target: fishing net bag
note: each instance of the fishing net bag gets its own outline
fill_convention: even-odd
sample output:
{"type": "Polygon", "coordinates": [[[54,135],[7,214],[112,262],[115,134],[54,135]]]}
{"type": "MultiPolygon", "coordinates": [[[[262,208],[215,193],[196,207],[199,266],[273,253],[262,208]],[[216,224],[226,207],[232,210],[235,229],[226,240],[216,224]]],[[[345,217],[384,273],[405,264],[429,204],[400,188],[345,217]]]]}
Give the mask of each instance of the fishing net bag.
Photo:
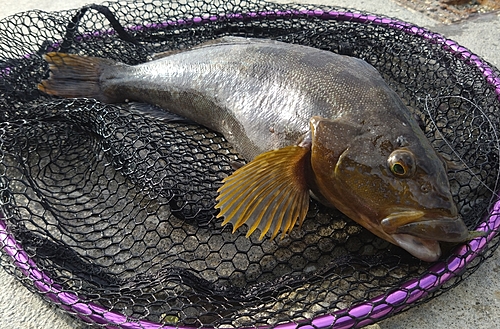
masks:
{"type": "Polygon", "coordinates": [[[109,328],[271,328],[353,328],[372,323],[433,298],[456,285],[475,270],[497,248],[500,205],[498,201],[500,81],[498,70],[456,43],[430,31],[398,20],[339,8],[298,5],[282,5],[258,1],[183,1],[163,2],[149,1],[107,3],[54,13],[35,11],[14,15],[0,21],[0,242],[2,267],[36,293],[85,322],[109,328]],[[104,104],[92,99],[58,99],[39,92],[36,85],[49,74],[41,55],[55,51],[110,58],[133,65],[149,60],[154,53],[186,48],[227,35],[273,39],[310,46],[363,59],[375,67],[419,120],[425,133],[439,153],[460,166],[449,174],[453,196],[469,229],[483,231],[485,235],[459,245],[444,245],[443,257],[433,264],[418,261],[401,249],[378,238],[338,212],[312,202],[305,223],[283,239],[246,238],[245,226],[232,233],[230,225],[222,227],[213,206],[221,180],[233,171],[232,162],[242,160],[221,135],[203,127],[155,115],[142,104],[104,104]]]}

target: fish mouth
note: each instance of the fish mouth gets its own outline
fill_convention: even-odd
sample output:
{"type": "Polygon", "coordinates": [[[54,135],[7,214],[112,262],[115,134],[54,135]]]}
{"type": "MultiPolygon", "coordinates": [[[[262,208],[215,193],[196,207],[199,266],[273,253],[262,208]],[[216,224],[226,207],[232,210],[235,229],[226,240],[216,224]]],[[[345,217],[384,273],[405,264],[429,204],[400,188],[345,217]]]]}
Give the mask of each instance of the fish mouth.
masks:
{"type": "Polygon", "coordinates": [[[407,251],[415,257],[427,262],[435,262],[440,258],[441,254],[441,250],[439,242],[437,240],[433,240],[425,239],[411,235],[407,234],[392,234],[391,236],[395,242],[395,244],[407,251]]]}
{"type": "Polygon", "coordinates": [[[413,210],[394,213],[387,217],[381,222],[383,230],[392,238],[395,244],[401,247],[417,258],[429,262],[437,261],[441,255],[441,249],[438,241],[449,242],[462,242],[468,239],[469,233],[468,229],[460,216],[452,217],[448,217],[430,216],[421,211],[413,210]]]}

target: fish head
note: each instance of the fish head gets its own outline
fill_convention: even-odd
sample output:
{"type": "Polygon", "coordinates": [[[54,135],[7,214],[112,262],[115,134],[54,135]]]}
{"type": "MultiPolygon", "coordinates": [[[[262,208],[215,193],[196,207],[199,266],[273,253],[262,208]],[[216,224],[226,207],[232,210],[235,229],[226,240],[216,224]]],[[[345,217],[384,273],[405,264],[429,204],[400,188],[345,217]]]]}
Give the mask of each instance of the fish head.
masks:
{"type": "Polygon", "coordinates": [[[312,117],[311,122],[311,169],[313,177],[311,191],[321,202],[336,208],[378,236],[403,248],[416,257],[425,261],[435,261],[441,256],[439,241],[454,242],[466,241],[468,234],[468,229],[459,215],[452,196],[445,163],[433,148],[416,124],[400,131],[392,127],[384,129],[334,120],[312,117]]]}

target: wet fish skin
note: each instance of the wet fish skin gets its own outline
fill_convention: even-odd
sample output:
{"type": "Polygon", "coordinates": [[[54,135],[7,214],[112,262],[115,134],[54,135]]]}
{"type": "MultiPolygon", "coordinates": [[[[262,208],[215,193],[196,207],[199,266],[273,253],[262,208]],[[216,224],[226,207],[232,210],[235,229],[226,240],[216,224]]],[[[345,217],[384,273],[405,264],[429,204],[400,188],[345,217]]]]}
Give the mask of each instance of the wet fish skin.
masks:
{"type": "MultiPolygon", "coordinates": [[[[134,66],[114,63],[103,68],[99,82],[99,90],[93,97],[107,103],[123,102],[127,99],[151,103],[188,118],[216,131],[222,132],[247,161],[266,151],[293,144],[309,130],[309,119],[314,115],[331,118],[355,114],[350,112],[356,109],[359,115],[367,106],[357,109],[351,105],[353,101],[367,104],[374,101],[378,82],[383,82],[378,72],[364,61],[313,48],[267,40],[227,37],[218,42],[134,66]],[[349,85],[366,85],[372,88],[361,93],[357,89],[344,90],[345,81],[349,85]]],[[[384,113],[382,108],[369,114],[375,117],[384,113]]]]}
{"type": "Polygon", "coordinates": [[[131,66],[106,60],[58,54],[47,54],[53,76],[40,84],[39,90],[64,97],[93,97],[105,102],[122,102],[126,99],[154,104],[222,133],[249,162],[226,179],[220,191],[217,207],[221,209],[220,215],[236,229],[245,222],[249,224],[249,234],[259,227],[263,235],[269,231],[275,236],[280,232],[289,233],[297,221],[302,222],[307,211],[309,193],[326,205],[335,207],[380,237],[400,246],[422,260],[433,261],[440,257],[439,241],[461,242],[468,238],[467,228],[459,216],[451,194],[445,166],[403,103],[373,67],[364,61],[313,48],[267,40],[235,38],[225,38],[184,52],[177,52],[147,63],[131,66]]]}

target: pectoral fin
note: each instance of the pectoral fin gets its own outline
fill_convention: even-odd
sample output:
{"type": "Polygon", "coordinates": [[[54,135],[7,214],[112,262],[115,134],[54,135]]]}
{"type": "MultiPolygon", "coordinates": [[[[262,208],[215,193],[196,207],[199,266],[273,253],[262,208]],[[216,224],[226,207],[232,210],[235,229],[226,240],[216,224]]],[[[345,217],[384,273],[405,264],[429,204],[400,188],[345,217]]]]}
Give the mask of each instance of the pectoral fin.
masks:
{"type": "Polygon", "coordinates": [[[306,216],[309,205],[309,190],[305,176],[305,165],[309,157],[309,149],[294,145],[266,152],[258,156],[254,160],[235,171],[232,175],[225,178],[223,186],[219,190],[216,208],[221,209],[217,217],[225,217],[222,226],[230,222],[233,224],[233,232],[245,223],[249,225],[247,237],[251,235],[258,227],[261,231],[260,239],[262,239],[268,231],[272,231],[272,239],[282,230],[282,237],[291,231],[297,221],[301,224],[306,216]]]}

